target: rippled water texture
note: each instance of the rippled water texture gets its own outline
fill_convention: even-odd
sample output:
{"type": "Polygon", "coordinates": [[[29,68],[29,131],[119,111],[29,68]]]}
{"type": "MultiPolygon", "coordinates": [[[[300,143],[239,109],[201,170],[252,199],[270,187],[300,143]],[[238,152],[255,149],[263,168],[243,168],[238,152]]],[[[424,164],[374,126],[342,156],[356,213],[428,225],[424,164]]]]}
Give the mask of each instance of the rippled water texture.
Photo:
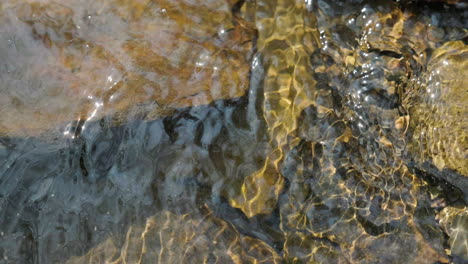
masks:
{"type": "Polygon", "coordinates": [[[468,45],[468,5],[462,1],[270,0],[4,0],[0,2],[0,264],[7,263],[337,263],[466,263],[468,259],[468,45]]]}

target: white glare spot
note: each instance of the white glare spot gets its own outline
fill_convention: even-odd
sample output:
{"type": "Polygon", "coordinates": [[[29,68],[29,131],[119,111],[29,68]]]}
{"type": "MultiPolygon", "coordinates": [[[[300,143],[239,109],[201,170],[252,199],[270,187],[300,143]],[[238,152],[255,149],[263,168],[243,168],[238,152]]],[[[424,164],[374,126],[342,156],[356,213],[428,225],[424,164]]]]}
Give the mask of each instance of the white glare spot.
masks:
{"type": "Polygon", "coordinates": [[[259,65],[259,61],[258,57],[255,57],[253,60],[252,65],[253,67],[257,67],[259,65]]]}
{"type": "Polygon", "coordinates": [[[443,63],[444,65],[448,65],[449,64],[447,60],[444,60],[443,63]]]}
{"type": "MultiPolygon", "coordinates": [[[[101,102],[95,102],[95,107],[96,107],[89,117],[88,117],[86,121],[90,121],[94,116],[96,116],[98,110],[102,105],[103,107],[103,103],[101,102]]],[[[84,124],[82,130],[86,129],[85,128],[84,124]]]]}
{"type": "Polygon", "coordinates": [[[112,82],[113,80],[112,76],[110,76],[112,75],[108,76],[107,80],[109,81],[107,82],[112,82]]]}
{"type": "Polygon", "coordinates": [[[312,11],[313,4],[313,0],[305,0],[306,8],[307,6],[308,11],[312,11]]]}
{"type": "Polygon", "coordinates": [[[161,8],[161,13],[166,13],[167,11],[166,7],[165,9],[164,7],[162,10],[161,8]]]}

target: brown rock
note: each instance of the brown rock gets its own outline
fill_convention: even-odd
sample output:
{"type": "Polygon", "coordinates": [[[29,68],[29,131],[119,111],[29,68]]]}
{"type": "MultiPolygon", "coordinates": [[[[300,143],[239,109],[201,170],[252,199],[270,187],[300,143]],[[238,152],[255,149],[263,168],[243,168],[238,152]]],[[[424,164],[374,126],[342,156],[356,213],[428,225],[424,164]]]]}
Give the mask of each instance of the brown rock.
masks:
{"type": "MultiPolygon", "coordinates": [[[[431,161],[439,170],[450,169],[462,175],[468,176],[468,126],[468,93],[466,88],[468,84],[466,77],[468,73],[467,61],[468,47],[461,41],[452,41],[445,44],[435,50],[427,67],[427,73],[420,82],[423,86],[418,86],[408,94],[412,96],[411,100],[407,100],[410,112],[410,129],[412,133],[412,137],[409,142],[411,151],[418,162],[431,161]]],[[[452,183],[457,185],[462,183],[452,183]]]]}
{"type": "Polygon", "coordinates": [[[130,227],[125,238],[123,245],[119,245],[111,238],[92,249],[85,256],[74,257],[67,261],[68,264],[81,263],[113,263],[117,264],[124,263],[280,263],[281,259],[275,251],[267,244],[257,239],[241,235],[236,231],[234,227],[210,214],[199,216],[190,214],[176,215],[170,212],[163,212],[148,218],[144,227],[136,226],[130,227]]]}
{"type": "Polygon", "coordinates": [[[10,0],[2,4],[0,32],[7,37],[0,40],[0,78],[4,81],[5,89],[1,89],[0,110],[0,134],[17,136],[36,135],[47,131],[66,132],[63,128],[73,120],[89,121],[117,113],[138,112],[138,105],[151,103],[162,109],[183,107],[206,104],[214,100],[242,96],[247,89],[251,41],[254,31],[232,14],[229,4],[224,1],[161,1],[155,2],[146,0],[80,1],[65,0],[58,3],[51,1],[22,1],[10,0]]]}

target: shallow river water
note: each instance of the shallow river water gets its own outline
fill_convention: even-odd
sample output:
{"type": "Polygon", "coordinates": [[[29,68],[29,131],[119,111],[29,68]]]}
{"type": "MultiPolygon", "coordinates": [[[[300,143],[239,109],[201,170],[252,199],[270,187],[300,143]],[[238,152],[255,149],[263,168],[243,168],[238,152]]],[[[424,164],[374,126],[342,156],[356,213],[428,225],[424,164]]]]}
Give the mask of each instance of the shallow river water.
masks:
{"type": "Polygon", "coordinates": [[[463,1],[264,0],[5,0],[0,2],[0,264],[15,263],[369,263],[467,263],[468,256],[468,4],[463,1]]]}

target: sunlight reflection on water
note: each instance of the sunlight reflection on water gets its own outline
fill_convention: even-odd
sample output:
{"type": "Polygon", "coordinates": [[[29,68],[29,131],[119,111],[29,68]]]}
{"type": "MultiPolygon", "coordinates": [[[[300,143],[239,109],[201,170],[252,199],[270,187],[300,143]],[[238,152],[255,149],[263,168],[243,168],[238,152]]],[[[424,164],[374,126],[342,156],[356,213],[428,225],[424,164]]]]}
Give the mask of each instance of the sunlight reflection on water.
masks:
{"type": "Polygon", "coordinates": [[[95,0],[91,1],[8,0],[0,2],[0,263],[284,263],[459,263],[467,259],[466,203],[468,199],[467,128],[467,8],[457,4],[388,1],[280,0],[275,1],[189,0],[166,1],[95,0]]]}

